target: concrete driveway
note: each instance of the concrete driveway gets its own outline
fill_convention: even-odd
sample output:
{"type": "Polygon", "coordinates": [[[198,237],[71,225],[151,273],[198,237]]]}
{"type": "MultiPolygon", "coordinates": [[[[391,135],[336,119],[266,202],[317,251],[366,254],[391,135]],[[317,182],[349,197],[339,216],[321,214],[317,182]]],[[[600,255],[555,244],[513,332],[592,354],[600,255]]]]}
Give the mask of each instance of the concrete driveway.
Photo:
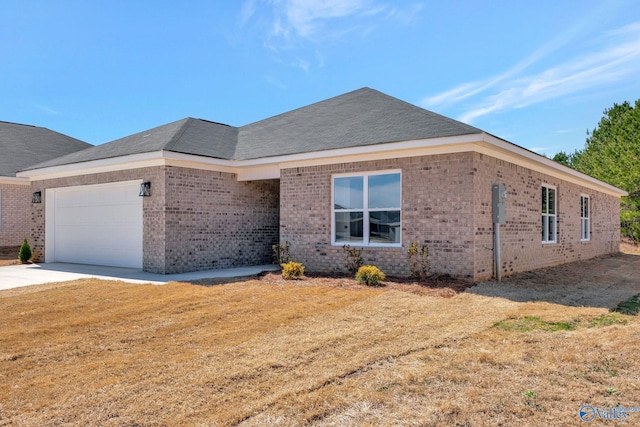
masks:
{"type": "Polygon", "coordinates": [[[236,277],[255,275],[265,271],[275,271],[279,267],[274,265],[264,265],[205,271],[165,275],[144,272],[138,269],[63,263],[46,263],[42,264],[33,264],[15,265],[0,267],[0,290],[4,290],[18,287],[56,282],[68,281],[86,278],[96,278],[108,280],[118,280],[131,283],[140,283],[163,284],[173,281],[182,281],[187,282],[200,279],[236,277]]]}

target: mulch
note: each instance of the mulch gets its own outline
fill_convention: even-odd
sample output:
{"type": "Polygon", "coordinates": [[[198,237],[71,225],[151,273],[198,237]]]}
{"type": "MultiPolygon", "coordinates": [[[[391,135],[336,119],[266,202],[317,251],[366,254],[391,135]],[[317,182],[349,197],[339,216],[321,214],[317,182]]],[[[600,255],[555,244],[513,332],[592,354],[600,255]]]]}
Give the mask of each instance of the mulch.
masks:
{"type": "MultiPolygon", "coordinates": [[[[284,280],[280,273],[268,272],[255,276],[230,278],[206,279],[190,282],[197,285],[210,286],[252,280],[257,280],[265,284],[280,286],[290,285],[295,286],[317,286],[336,287],[344,289],[364,289],[368,287],[360,284],[353,278],[345,274],[322,274],[306,273],[303,278],[296,280],[284,280]]],[[[471,281],[443,275],[434,276],[420,282],[408,279],[389,277],[376,289],[401,291],[419,295],[441,297],[452,297],[475,284],[471,281]]]]}

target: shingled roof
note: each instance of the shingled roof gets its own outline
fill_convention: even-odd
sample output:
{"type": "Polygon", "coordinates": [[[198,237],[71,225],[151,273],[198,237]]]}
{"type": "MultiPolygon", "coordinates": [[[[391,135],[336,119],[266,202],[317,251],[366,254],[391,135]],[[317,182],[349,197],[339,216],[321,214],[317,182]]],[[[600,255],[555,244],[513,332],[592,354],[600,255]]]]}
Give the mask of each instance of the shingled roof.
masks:
{"type": "Polygon", "coordinates": [[[237,128],[222,124],[194,118],[187,118],[170,123],[81,151],[77,152],[39,164],[28,169],[34,169],[117,157],[164,150],[224,159],[232,159],[237,141],[237,128]]]}
{"type": "Polygon", "coordinates": [[[235,157],[237,159],[248,159],[388,143],[442,137],[481,133],[479,129],[421,108],[369,88],[363,88],[348,93],[241,127],[235,157]]]}
{"type": "Polygon", "coordinates": [[[39,164],[30,169],[69,164],[162,150],[229,160],[243,160],[396,142],[481,133],[479,129],[418,107],[369,88],[363,88],[238,128],[201,119],[187,118],[39,164]]]}
{"type": "Polygon", "coordinates": [[[0,176],[15,177],[16,173],[36,164],[93,146],[87,143],[60,133],[41,127],[0,121],[0,176]]]}

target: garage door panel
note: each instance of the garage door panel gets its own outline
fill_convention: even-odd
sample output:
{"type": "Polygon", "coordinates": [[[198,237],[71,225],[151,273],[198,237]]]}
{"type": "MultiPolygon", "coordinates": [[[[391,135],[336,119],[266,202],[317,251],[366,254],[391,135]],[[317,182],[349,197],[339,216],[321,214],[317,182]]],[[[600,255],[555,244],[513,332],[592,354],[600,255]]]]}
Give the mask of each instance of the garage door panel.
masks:
{"type": "Polygon", "coordinates": [[[54,261],[142,268],[142,243],[143,237],[142,228],[142,198],[138,196],[139,182],[128,182],[107,185],[74,187],[59,189],[53,193],[54,203],[53,225],[48,223],[46,227],[52,227],[54,261]]]}

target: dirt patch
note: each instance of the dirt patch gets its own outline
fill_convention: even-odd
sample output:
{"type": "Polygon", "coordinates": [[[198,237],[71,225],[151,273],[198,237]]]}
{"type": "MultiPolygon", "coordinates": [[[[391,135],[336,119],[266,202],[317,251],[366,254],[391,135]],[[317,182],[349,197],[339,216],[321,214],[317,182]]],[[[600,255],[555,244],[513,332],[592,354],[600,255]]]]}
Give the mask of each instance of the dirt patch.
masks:
{"type": "Polygon", "coordinates": [[[551,268],[541,269],[513,275],[500,282],[494,281],[481,282],[475,287],[468,289],[468,292],[479,295],[503,297],[517,302],[542,301],[569,306],[599,307],[613,309],[622,301],[640,293],[640,256],[628,252],[615,255],[574,262],[551,268]]]}
{"type": "Polygon", "coordinates": [[[0,266],[20,264],[18,257],[20,246],[0,246],[0,266]]]}

